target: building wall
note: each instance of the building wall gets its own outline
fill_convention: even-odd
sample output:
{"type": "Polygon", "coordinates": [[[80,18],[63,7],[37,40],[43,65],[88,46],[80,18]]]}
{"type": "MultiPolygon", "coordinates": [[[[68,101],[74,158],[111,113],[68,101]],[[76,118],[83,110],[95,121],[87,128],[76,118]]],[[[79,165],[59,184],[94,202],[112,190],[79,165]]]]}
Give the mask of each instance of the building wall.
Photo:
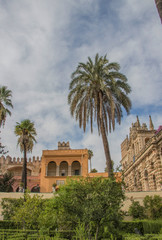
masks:
{"type": "MultiPolygon", "coordinates": [[[[126,198],[123,204],[122,209],[124,211],[128,211],[129,207],[131,205],[131,201],[132,197],[135,201],[139,201],[141,205],[143,201],[143,200],[147,195],[151,196],[158,195],[162,197],[162,191],[158,192],[152,192],[148,191],[150,192],[128,192],[124,195],[126,195],[126,198]]],[[[21,197],[21,198],[23,197],[23,193],[4,193],[0,192],[0,220],[3,220],[2,211],[2,209],[1,202],[3,198],[12,198],[16,199],[21,197]]],[[[53,193],[36,193],[44,199],[48,199],[53,197],[54,196],[53,193]]],[[[31,196],[35,195],[33,194],[35,193],[30,193],[31,196]]]]}
{"type": "Polygon", "coordinates": [[[126,191],[157,191],[161,190],[162,186],[162,130],[160,127],[158,131],[154,130],[152,121],[150,116],[150,125],[149,130],[144,122],[141,127],[138,117],[137,116],[137,120],[130,129],[129,138],[128,135],[121,145],[121,152],[122,158],[121,162],[123,171],[124,180],[126,184],[126,191]]]}
{"type": "Polygon", "coordinates": [[[73,178],[86,177],[88,174],[88,150],[86,149],[73,150],[71,149],[60,149],[56,150],[44,150],[42,154],[41,168],[40,183],[41,188],[40,189],[41,192],[51,192],[52,190],[52,185],[55,184],[59,185],[65,183],[67,178],[73,178]],[[53,168],[53,173],[52,175],[52,170],[49,171],[51,162],[53,162],[56,164],[53,168]],[[61,167],[62,163],[67,163],[63,166],[61,167]]]}
{"type": "MultiPolygon", "coordinates": [[[[21,182],[22,169],[23,163],[23,158],[12,158],[9,156],[6,157],[6,159],[4,156],[0,157],[0,176],[1,176],[8,171],[9,172],[11,172],[14,176],[15,181],[13,185],[13,192],[17,192],[21,182]]],[[[28,159],[27,164],[27,185],[29,190],[32,191],[33,188],[36,187],[40,187],[40,172],[41,160],[38,156],[36,159],[34,156],[31,160],[31,158],[28,159]]]]}

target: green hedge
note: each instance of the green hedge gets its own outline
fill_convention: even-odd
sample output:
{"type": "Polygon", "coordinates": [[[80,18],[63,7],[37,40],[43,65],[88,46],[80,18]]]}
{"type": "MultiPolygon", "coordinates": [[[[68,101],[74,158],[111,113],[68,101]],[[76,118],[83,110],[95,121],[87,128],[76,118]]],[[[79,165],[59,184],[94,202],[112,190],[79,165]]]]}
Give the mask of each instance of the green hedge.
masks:
{"type": "Polygon", "coordinates": [[[22,224],[18,223],[20,224],[16,224],[14,221],[6,220],[0,220],[0,229],[22,229],[22,224]]]}
{"type": "Polygon", "coordinates": [[[144,220],[128,221],[123,221],[122,224],[122,229],[121,227],[122,232],[129,233],[139,233],[143,235],[146,234],[152,234],[152,233],[156,234],[160,233],[160,231],[162,228],[162,219],[158,220],[144,220]]]}
{"type": "Polygon", "coordinates": [[[162,234],[146,234],[145,236],[141,236],[136,234],[128,234],[123,236],[123,240],[162,240],[162,234]]]}

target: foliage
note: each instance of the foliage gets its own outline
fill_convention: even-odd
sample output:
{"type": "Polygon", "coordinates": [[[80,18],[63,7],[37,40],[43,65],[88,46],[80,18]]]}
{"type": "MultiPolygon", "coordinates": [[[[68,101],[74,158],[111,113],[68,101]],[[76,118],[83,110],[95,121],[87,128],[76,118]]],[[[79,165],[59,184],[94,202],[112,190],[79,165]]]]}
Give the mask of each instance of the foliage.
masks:
{"type": "Polygon", "coordinates": [[[121,183],[117,183],[115,180],[111,179],[93,178],[94,179],[87,178],[83,178],[79,180],[68,180],[67,185],[61,186],[59,191],[54,198],[49,200],[44,207],[46,208],[42,213],[39,219],[41,225],[40,227],[44,226],[44,227],[48,226],[49,229],[56,228],[56,227],[60,230],[73,230],[77,228],[79,223],[84,225],[85,231],[91,230],[90,234],[93,236],[98,234],[98,239],[100,239],[99,235],[103,235],[104,230],[105,226],[107,229],[106,233],[108,237],[112,233],[116,235],[120,226],[120,222],[122,218],[120,209],[123,198],[124,200],[124,195],[121,187],[121,183]]]}
{"type": "Polygon", "coordinates": [[[145,210],[146,212],[147,217],[152,219],[156,219],[162,217],[162,197],[161,197],[157,195],[152,196],[154,197],[150,196],[146,196],[143,201],[145,210]]]}
{"type": "Polygon", "coordinates": [[[34,126],[34,122],[32,122],[28,119],[24,119],[26,120],[21,121],[21,123],[18,123],[17,121],[15,128],[15,135],[19,137],[18,139],[18,143],[16,144],[20,145],[20,149],[22,153],[24,150],[24,142],[26,147],[27,152],[32,152],[33,146],[36,141],[35,136],[37,135],[36,130],[34,126]]]}
{"type": "Polygon", "coordinates": [[[35,194],[32,198],[29,193],[25,193],[24,200],[21,206],[22,207],[16,207],[14,210],[14,214],[11,219],[17,223],[21,223],[26,227],[24,228],[34,229],[38,229],[38,218],[43,208],[43,206],[44,200],[41,199],[43,198],[35,194]]]}
{"type": "Polygon", "coordinates": [[[83,127],[84,132],[85,131],[88,123],[90,122],[91,132],[93,132],[93,121],[97,121],[98,131],[100,135],[100,132],[102,137],[105,153],[109,176],[111,176],[113,171],[111,162],[111,158],[109,148],[107,137],[108,131],[111,132],[111,129],[115,130],[115,123],[116,121],[120,124],[122,116],[122,108],[124,108],[128,114],[131,107],[131,102],[128,96],[131,90],[130,86],[128,85],[126,76],[125,76],[119,72],[120,68],[119,63],[109,63],[106,55],[100,57],[96,54],[94,62],[89,56],[87,63],[79,63],[76,69],[72,74],[71,78],[72,78],[71,82],[69,86],[68,104],[70,105],[70,111],[72,116],[76,118],[79,122],[79,127],[83,127]]]}
{"type": "Polygon", "coordinates": [[[2,211],[2,215],[4,220],[11,220],[14,215],[17,208],[21,208],[22,204],[23,206],[24,199],[22,198],[17,199],[7,198],[3,198],[1,204],[3,210],[2,211]]]}
{"type": "Polygon", "coordinates": [[[129,212],[128,210],[129,215],[133,217],[133,219],[144,219],[145,217],[145,213],[144,215],[145,210],[143,206],[140,205],[139,201],[136,201],[132,200],[132,203],[130,207],[129,208],[129,212]]]}
{"type": "Polygon", "coordinates": [[[16,136],[18,136],[18,140],[17,145],[21,146],[20,147],[20,151],[24,153],[23,167],[22,172],[22,177],[21,182],[23,183],[23,187],[25,191],[27,188],[27,152],[32,152],[33,146],[36,141],[35,136],[37,135],[36,130],[34,124],[34,122],[32,122],[28,119],[24,119],[26,120],[21,121],[21,123],[16,122],[15,131],[16,136]]]}
{"type": "Polygon", "coordinates": [[[129,208],[129,212],[128,210],[130,217],[131,215],[134,219],[137,218],[142,219],[146,218],[151,219],[157,219],[162,217],[162,197],[158,196],[159,195],[149,196],[148,195],[144,198],[143,202],[143,206],[140,205],[138,201],[136,201],[132,200],[132,203],[130,207],[129,208]]]}
{"type": "Polygon", "coordinates": [[[9,220],[0,220],[0,232],[2,228],[3,229],[15,229],[19,226],[13,221],[9,220]]]}
{"type": "Polygon", "coordinates": [[[89,172],[93,173],[97,173],[98,172],[96,168],[94,168],[89,172]]]}
{"type": "Polygon", "coordinates": [[[7,114],[11,116],[11,112],[10,111],[7,107],[9,107],[13,108],[12,102],[11,99],[12,95],[12,91],[7,89],[7,87],[5,86],[1,86],[0,89],[0,127],[3,126],[4,126],[6,119],[7,114]]]}
{"type": "Polygon", "coordinates": [[[137,220],[133,221],[124,221],[122,222],[122,226],[121,228],[122,232],[129,233],[133,233],[138,232],[143,235],[146,234],[158,234],[162,228],[162,220],[137,220]]]}
{"type": "Polygon", "coordinates": [[[15,180],[14,181],[13,174],[10,172],[6,172],[6,173],[1,176],[3,177],[0,177],[0,192],[12,192],[12,186],[15,180]]]}

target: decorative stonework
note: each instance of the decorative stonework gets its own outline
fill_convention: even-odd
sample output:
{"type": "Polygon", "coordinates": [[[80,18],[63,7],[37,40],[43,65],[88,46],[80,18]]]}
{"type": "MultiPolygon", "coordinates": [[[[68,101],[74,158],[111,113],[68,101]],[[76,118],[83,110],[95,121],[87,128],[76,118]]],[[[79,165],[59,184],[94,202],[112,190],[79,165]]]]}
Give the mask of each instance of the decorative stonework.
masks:
{"type": "Polygon", "coordinates": [[[121,162],[123,171],[124,179],[126,186],[126,191],[156,191],[161,190],[162,180],[162,127],[157,132],[154,128],[152,121],[151,116],[149,116],[149,130],[147,127],[146,123],[143,123],[141,127],[138,117],[136,122],[134,123],[130,129],[129,138],[128,135],[121,145],[121,152],[122,158],[121,162]]]}

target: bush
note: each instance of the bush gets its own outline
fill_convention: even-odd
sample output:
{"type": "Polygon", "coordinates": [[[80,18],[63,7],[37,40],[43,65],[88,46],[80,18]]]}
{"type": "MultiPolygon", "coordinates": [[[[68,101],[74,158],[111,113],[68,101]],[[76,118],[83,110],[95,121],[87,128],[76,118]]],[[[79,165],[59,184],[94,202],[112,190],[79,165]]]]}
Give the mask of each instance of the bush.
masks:
{"type": "Polygon", "coordinates": [[[69,180],[66,185],[60,187],[60,189],[57,193],[54,198],[49,200],[49,202],[45,205],[45,209],[40,216],[39,220],[41,229],[53,229],[58,228],[59,232],[61,230],[74,230],[79,227],[78,224],[83,224],[86,232],[90,230],[90,237],[97,235],[97,239],[101,239],[104,232],[105,238],[109,238],[112,234],[117,236],[120,225],[122,219],[121,208],[121,204],[124,198],[124,194],[122,190],[121,183],[117,183],[115,179],[91,178],[83,178],[76,180],[69,180]]]}
{"type": "Polygon", "coordinates": [[[138,220],[134,221],[123,221],[122,224],[122,229],[121,227],[122,232],[129,233],[133,233],[137,232],[143,235],[146,234],[156,234],[160,233],[160,232],[162,228],[162,220],[138,220]]]}
{"type": "Polygon", "coordinates": [[[144,207],[140,205],[141,204],[137,201],[132,200],[132,202],[131,206],[130,206],[128,211],[129,215],[133,217],[133,219],[144,219],[145,217],[144,211],[144,207]]]}
{"type": "Polygon", "coordinates": [[[17,199],[3,198],[1,204],[3,210],[2,211],[3,219],[6,220],[11,220],[13,215],[15,214],[15,210],[18,208],[20,208],[23,204],[24,200],[23,198],[17,199]]]}
{"type": "Polygon", "coordinates": [[[130,206],[128,211],[129,215],[133,217],[135,219],[139,218],[140,219],[145,219],[143,218],[152,219],[157,219],[162,217],[162,197],[158,196],[159,195],[149,196],[148,195],[144,198],[143,202],[143,206],[142,207],[138,201],[136,201],[132,200],[132,202],[131,206],[130,206]]]}
{"type": "Polygon", "coordinates": [[[146,196],[143,201],[145,210],[146,212],[147,217],[153,219],[161,218],[162,216],[162,197],[161,197],[157,195],[152,196],[154,197],[150,196],[146,196]]]}

